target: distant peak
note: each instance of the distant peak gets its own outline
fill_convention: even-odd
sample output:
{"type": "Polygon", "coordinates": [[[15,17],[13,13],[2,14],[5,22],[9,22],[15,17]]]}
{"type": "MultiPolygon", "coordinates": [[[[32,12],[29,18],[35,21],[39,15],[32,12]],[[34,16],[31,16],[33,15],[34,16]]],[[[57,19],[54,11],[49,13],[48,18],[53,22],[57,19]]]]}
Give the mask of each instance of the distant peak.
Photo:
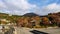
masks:
{"type": "Polygon", "coordinates": [[[22,16],[39,16],[37,14],[33,13],[27,13],[22,16]]]}

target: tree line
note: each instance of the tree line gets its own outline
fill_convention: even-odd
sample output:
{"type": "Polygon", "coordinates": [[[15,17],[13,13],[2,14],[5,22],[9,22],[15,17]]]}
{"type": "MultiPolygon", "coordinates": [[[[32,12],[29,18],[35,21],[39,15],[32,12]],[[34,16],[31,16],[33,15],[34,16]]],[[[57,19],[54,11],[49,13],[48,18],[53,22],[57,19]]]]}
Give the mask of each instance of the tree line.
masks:
{"type": "MultiPolygon", "coordinates": [[[[9,16],[8,14],[0,13],[0,19],[3,19],[10,20],[9,24],[10,23],[16,23],[16,26],[23,27],[35,28],[48,27],[52,27],[56,26],[60,27],[60,12],[56,13],[51,13],[45,16],[41,16],[35,15],[37,16],[21,16],[15,15],[9,16]]],[[[4,24],[8,24],[6,22],[2,21],[0,21],[0,24],[4,22],[4,24]]]]}

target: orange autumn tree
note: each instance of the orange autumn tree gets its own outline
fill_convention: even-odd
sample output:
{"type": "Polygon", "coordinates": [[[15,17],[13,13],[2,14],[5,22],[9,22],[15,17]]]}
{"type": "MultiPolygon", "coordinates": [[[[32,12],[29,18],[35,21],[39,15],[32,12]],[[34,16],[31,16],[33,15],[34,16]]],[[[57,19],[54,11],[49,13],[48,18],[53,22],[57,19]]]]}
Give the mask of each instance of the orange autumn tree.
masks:
{"type": "Polygon", "coordinates": [[[23,25],[26,27],[28,26],[31,25],[29,23],[30,17],[24,17],[23,21],[23,25]],[[28,24],[29,24],[29,25],[28,25],[28,24]]]}
{"type": "Polygon", "coordinates": [[[42,22],[45,27],[46,27],[51,24],[50,23],[50,22],[48,18],[46,17],[42,17],[42,22]]]}
{"type": "Polygon", "coordinates": [[[60,18],[59,14],[57,14],[53,13],[55,14],[50,14],[48,17],[52,23],[52,24],[56,26],[56,25],[60,24],[60,18]]]}
{"type": "Polygon", "coordinates": [[[18,19],[17,22],[17,26],[22,27],[24,22],[23,19],[24,21],[24,17],[22,17],[18,19]]]}
{"type": "Polygon", "coordinates": [[[35,27],[40,27],[41,18],[39,16],[35,16],[31,18],[33,22],[34,20],[35,23],[35,27]]]}

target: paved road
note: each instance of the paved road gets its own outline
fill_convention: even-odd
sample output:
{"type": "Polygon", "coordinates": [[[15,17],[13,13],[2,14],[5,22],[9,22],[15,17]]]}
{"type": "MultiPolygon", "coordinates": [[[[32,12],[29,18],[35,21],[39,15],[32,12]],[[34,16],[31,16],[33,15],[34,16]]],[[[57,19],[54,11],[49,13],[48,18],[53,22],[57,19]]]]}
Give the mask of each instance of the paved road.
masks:
{"type": "Polygon", "coordinates": [[[60,28],[51,28],[45,29],[47,28],[43,29],[35,29],[23,28],[15,28],[16,32],[16,34],[60,34],[60,28]]]}
{"type": "Polygon", "coordinates": [[[60,34],[60,28],[49,28],[51,29],[47,28],[49,29],[39,29],[37,30],[41,31],[51,34],[60,34]]]}
{"type": "Polygon", "coordinates": [[[30,31],[29,33],[30,29],[24,28],[15,28],[15,33],[18,34],[33,34],[31,33],[30,31]]]}

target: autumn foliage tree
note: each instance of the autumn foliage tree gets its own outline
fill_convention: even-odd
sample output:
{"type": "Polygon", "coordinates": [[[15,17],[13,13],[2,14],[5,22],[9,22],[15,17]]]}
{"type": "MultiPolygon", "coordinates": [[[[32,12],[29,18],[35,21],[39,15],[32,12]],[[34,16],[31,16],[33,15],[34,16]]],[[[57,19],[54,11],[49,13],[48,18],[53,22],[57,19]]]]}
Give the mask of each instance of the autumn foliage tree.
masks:
{"type": "Polygon", "coordinates": [[[42,17],[42,21],[41,24],[46,27],[50,25],[50,22],[48,18],[46,17],[42,17]]]}
{"type": "Polygon", "coordinates": [[[40,26],[41,18],[38,16],[33,17],[31,18],[33,22],[33,24],[34,26],[39,27],[40,26]],[[35,24],[36,25],[34,25],[34,24],[35,24]]]}
{"type": "Polygon", "coordinates": [[[60,15],[59,17],[60,14],[58,13],[52,13],[54,14],[49,14],[48,16],[53,25],[59,25],[60,23],[60,15]]]}

